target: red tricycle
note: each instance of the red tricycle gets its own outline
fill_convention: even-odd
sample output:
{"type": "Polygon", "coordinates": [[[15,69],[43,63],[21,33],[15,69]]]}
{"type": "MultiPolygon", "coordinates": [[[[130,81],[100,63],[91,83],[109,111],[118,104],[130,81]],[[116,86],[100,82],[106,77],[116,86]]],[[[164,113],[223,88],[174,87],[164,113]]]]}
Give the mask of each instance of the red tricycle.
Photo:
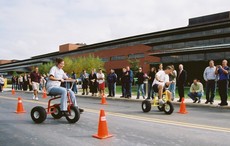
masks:
{"type": "MultiPolygon", "coordinates": [[[[31,116],[32,120],[36,123],[41,123],[46,119],[47,115],[47,114],[51,114],[54,119],[59,119],[63,116],[65,116],[65,117],[69,123],[76,123],[80,118],[80,112],[78,107],[74,106],[71,100],[70,95],[68,90],[67,94],[68,100],[68,106],[67,111],[68,109],[68,114],[63,115],[60,109],[60,103],[51,105],[53,104],[50,103],[54,100],[59,99],[62,97],[59,95],[53,95],[49,94],[47,95],[52,97],[48,102],[48,106],[49,107],[45,108],[41,106],[38,106],[34,107],[31,111],[31,116]]],[[[68,82],[70,82],[69,80],[68,82]]]]}

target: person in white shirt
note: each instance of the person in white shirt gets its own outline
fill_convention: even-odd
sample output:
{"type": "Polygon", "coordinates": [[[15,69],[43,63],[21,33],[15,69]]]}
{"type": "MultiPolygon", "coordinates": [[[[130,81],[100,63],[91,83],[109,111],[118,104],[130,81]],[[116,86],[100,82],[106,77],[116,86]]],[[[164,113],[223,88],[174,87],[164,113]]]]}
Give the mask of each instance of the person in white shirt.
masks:
{"type": "Polygon", "coordinates": [[[163,93],[170,84],[169,77],[169,75],[172,71],[173,70],[171,66],[167,66],[165,70],[161,70],[157,72],[154,80],[152,85],[153,87],[154,92],[158,92],[159,102],[161,104],[163,104],[164,103],[162,99],[162,95],[163,93]]]}
{"type": "MultiPolygon", "coordinates": [[[[49,74],[49,78],[46,85],[47,92],[50,94],[57,95],[61,95],[61,103],[60,107],[63,114],[68,114],[67,109],[68,104],[67,103],[68,99],[67,94],[68,91],[70,94],[70,97],[73,104],[73,105],[77,107],[78,106],[77,103],[75,95],[73,91],[69,89],[70,90],[68,90],[65,88],[60,86],[62,81],[63,83],[65,79],[66,80],[73,80],[67,76],[62,69],[64,66],[64,60],[60,58],[59,58],[57,59],[56,60],[56,66],[53,66],[50,71],[49,74]]],[[[82,111],[84,110],[79,108],[80,112],[84,112],[82,111]]]]}
{"type": "Polygon", "coordinates": [[[102,69],[99,69],[99,72],[97,74],[97,80],[99,85],[98,88],[99,86],[99,91],[100,95],[104,95],[105,85],[105,76],[103,72],[102,73],[102,69]]]}
{"type": "Polygon", "coordinates": [[[205,104],[208,104],[210,101],[210,104],[213,104],[216,90],[216,85],[217,75],[215,73],[216,67],[214,66],[214,62],[215,61],[211,60],[210,59],[209,66],[205,68],[203,75],[203,77],[206,82],[206,100],[205,104]],[[210,95],[210,91],[211,93],[211,98],[210,95]]]}

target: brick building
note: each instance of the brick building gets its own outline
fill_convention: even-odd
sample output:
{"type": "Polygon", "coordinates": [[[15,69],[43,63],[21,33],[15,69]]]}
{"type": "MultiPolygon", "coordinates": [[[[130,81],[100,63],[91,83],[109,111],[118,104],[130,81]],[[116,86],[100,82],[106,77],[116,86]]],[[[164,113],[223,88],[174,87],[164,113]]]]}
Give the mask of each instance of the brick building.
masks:
{"type": "Polygon", "coordinates": [[[184,64],[184,68],[188,71],[188,82],[192,82],[193,78],[198,78],[202,79],[202,74],[204,69],[208,64],[208,60],[213,59],[219,65],[222,59],[230,59],[230,11],[226,12],[188,19],[188,26],[174,29],[140,35],[104,42],[89,45],[81,44],[67,44],[59,46],[59,51],[55,52],[32,57],[28,59],[10,63],[0,65],[0,72],[25,71],[30,71],[30,66],[37,65],[51,61],[58,57],[71,56],[69,57],[87,56],[90,54],[100,57],[105,63],[105,67],[107,71],[112,67],[118,71],[123,67],[128,66],[128,59],[133,59],[135,58],[140,60],[140,66],[144,67],[144,72],[147,72],[151,66],[158,66],[159,63],[163,63],[165,67],[168,64],[173,64],[177,68],[180,63],[184,64]]]}

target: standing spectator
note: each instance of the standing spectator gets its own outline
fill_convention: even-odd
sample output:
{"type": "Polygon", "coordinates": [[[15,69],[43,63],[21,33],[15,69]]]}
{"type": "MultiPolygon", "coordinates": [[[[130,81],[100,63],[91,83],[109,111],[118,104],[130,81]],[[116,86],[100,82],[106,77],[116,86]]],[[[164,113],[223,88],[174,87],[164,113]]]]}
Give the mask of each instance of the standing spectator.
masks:
{"type": "Polygon", "coordinates": [[[5,84],[4,80],[3,75],[0,75],[0,92],[3,92],[4,82],[5,84]]]}
{"type": "Polygon", "coordinates": [[[221,99],[221,103],[220,103],[217,105],[224,106],[228,105],[227,101],[228,93],[228,87],[229,71],[229,67],[227,65],[227,60],[223,60],[222,63],[222,65],[218,65],[217,64],[215,73],[219,75],[218,85],[219,93],[221,99]]]}
{"type": "Polygon", "coordinates": [[[105,76],[103,72],[102,73],[102,69],[99,69],[99,72],[97,74],[97,79],[99,86],[98,84],[100,95],[100,96],[104,95],[105,83],[105,76]]]}
{"type": "Polygon", "coordinates": [[[45,80],[46,76],[44,73],[41,77],[41,79],[40,83],[43,93],[46,89],[45,88],[46,82],[46,78],[45,80]]]}
{"type": "Polygon", "coordinates": [[[162,71],[163,69],[163,64],[161,62],[158,67],[158,71],[162,71]]]}
{"type": "Polygon", "coordinates": [[[196,79],[194,79],[192,84],[190,88],[190,93],[189,91],[188,95],[193,101],[193,103],[196,103],[198,101],[199,104],[201,102],[201,98],[203,94],[203,92],[204,92],[202,83],[198,80],[196,79]]]}
{"type": "Polygon", "coordinates": [[[116,86],[117,76],[113,69],[111,69],[109,75],[107,77],[108,86],[109,94],[107,97],[114,97],[115,96],[115,92],[116,86]]]}
{"type": "Polygon", "coordinates": [[[97,76],[94,70],[94,68],[91,72],[91,74],[89,76],[89,85],[90,91],[92,94],[92,96],[97,96],[98,85],[97,87],[98,83],[97,85],[97,76]]]}
{"type": "Polygon", "coordinates": [[[210,60],[209,65],[209,66],[205,68],[203,75],[203,77],[206,82],[206,100],[205,104],[208,104],[210,101],[210,104],[213,104],[216,90],[216,76],[215,72],[216,68],[214,65],[214,61],[212,60],[210,60]],[[210,95],[210,91],[211,93],[211,98],[210,95]]]}
{"type": "Polygon", "coordinates": [[[182,102],[181,101],[184,96],[184,86],[186,82],[187,76],[187,72],[183,69],[183,65],[181,63],[179,66],[179,72],[178,70],[179,73],[177,77],[178,89],[179,94],[179,98],[178,102],[182,102]]]}
{"type": "Polygon", "coordinates": [[[23,78],[21,74],[18,79],[19,86],[19,90],[23,90],[23,78]]]}
{"type": "Polygon", "coordinates": [[[169,90],[172,94],[172,100],[171,98],[172,102],[175,98],[176,83],[177,73],[177,72],[174,67],[174,65],[172,65],[172,67],[173,71],[169,74],[169,80],[171,83],[169,87],[169,90]]]}
{"type": "Polygon", "coordinates": [[[141,91],[143,99],[145,99],[145,97],[144,84],[145,76],[143,72],[141,67],[140,66],[137,75],[136,73],[137,81],[137,98],[135,99],[139,99],[140,94],[140,90],[141,91]]]}
{"type": "Polygon", "coordinates": [[[89,74],[85,71],[87,70],[83,70],[83,72],[81,76],[82,83],[82,87],[83,91],[82,95],[85,95],[86,92],[86,95],[88,95],[88,91],[89,79],[89,74]]]}
{"type": "Polygon", "coordinates": [[[127,71],[126,74],[128,81],[127,79],[126,93],[126,95],[127,93],[126,98],[131,98],[132,96],[132,90],[133,76],[133,72],[130,68],[129,66],[126,67],[127,71]]]}
{"type": "Polygon", "coordinates": [[[38,70],[38,67],[36,66],[34,71],[30,74],[31,79],[31,83],[34,93],[32,100],[33,99],[38,100],[38,92],[41,79],[41,76],[38,70]]]}
{"type": "Polygon", "coordinates": [[[12,84],[12,89],[15,89],[16,91],[16,76],[12,76],[11,80],[12,84]]]}
{"type": "Polygon", "coordinates": [[[19,90],[19,86],[18,77],[20,76],[16,76],[15,79],[15,88],[16,86],[15,90],[19,90]]]}
{"type": "Polygon", "coordinates": [[[150,71],[147,78],[148,78],[148,98],[146,99],[150,99],[150,96],[153,100],[154,96],[154,92],[152,86],[152,84],[155,78],[156,72],[156,68],[154,67],[153,66],[150,70],[150,71]]]}
{"type": "Polygon", "coordinates": [[[126,97],[126,81],[127,83],[126,79],[127,81],[126,77],[127,79],[126,74],[126,68],[123,68],[122,71],[121,80],[122,92],[122,96],[120,96],[121,98],[126,97]]]}
{"type": "Polygon", "coordinates": [[[28,77],[26,73],[24,73],[23,80],[23,90],[26,91],[27,91],[29,82],[28,79],[28,77]]]}
{"type": "MultiPolygon", "coordinates": [[[[77,87],[76,82],[71,83],[73,84],[73,88],[72,86],[73,89],[72,89],[74,93],[78,94],[77,93],[78,91],[77,87]]],[[[72,71],[71,78],[76,80],[77,79],[76,74],[74,71],[72,71]]]]}
{"type": "Polygon", "coordinates": [[[29,86],[29,91],[32,91],[33,90],[32,86],[31,82],[32,84],[30,74],[28,74],[28,78],[29,86]]]}

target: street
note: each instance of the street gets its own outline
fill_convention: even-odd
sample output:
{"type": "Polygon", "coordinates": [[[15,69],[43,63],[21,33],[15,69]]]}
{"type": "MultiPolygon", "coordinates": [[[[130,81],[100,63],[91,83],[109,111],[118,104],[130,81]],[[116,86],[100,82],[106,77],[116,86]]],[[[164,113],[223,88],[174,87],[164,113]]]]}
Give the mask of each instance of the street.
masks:
{"type": "Polygon", "coordinates": [[[0,94],[0,146],[52,146],[77,146],[75,145],[84,146],[149,146],[156,145],[169,146],[191,146],[195,145],[199,146],[203,146],[207,145],[212,146],[228,146],[230,142],[229,140],[230,134],[230,110],[222,108],[198,107],[193,107],[187,106],[188,114],[179,114],[179,105],[174,103],[174,111],[171,115],[167,115],[163,112],[158,111],[157,107],[152,107],[152,110],[148,113],[143,113],[141,107],[141,101],[136,101],[107,99],[108,105],[101,105],[100,102],[101,102],[100,98],[82,96],[78,96],[78,105],[85,110],[76,124],[69,124],[65,118],[62,118],[58,120],[53,119],[51,115],[48,115],[46,120],[41,124],[35,124],[30,117],[30,112],[32,108],[38,105],[46,108],[49,97],[45,99],[40,98],[39,102],[32,100],[32,93],[17,92],[16,95],[11,95],[11,92],[4,92],[0,94]],[[113,137],[107,139],[101,140],[92,137],[92,135],[97,133],[98,128],[99,111],[104,108],[109,132],[113,137]],[[22,97],[23,106],[27,113],[17,114],[15,112],[17,104],[17,97],[22,97]]]}

